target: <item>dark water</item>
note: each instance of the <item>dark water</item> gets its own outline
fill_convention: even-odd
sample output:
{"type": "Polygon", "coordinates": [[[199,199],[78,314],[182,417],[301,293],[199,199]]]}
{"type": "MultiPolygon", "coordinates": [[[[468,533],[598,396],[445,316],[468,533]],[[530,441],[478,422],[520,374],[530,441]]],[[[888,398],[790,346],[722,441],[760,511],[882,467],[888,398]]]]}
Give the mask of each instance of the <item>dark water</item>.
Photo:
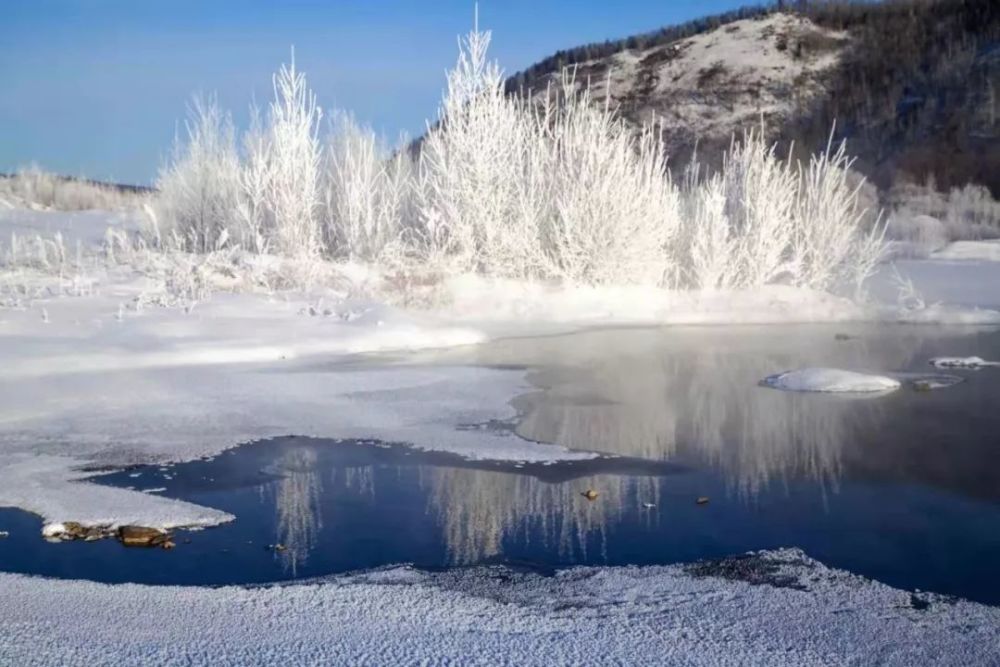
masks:
{"type": "MultiPolygon", "coordinates": [[[[179,532],[175,551],[125,549],[114,542],[46,544],[39,539],[39,519],[16,510],[0,510],[1,570],[115,582],[214,584],[262,582],[309,577],[399,562],[431,568],[499,561],[542,571],[573,564],[661,564],[723,556],[755,549],[796,546],[825,563],[907,589],[919,588],[1000,605],[1000,368],[955,372],[965,381],[947,389],[921,393],[907,386],[890,395],[867,399],[784,393],[755,385],[765,375],[807,364],[906,374],[933,372],[926,360],[935,355],[972,355],[1000,359],[1000,335],[996,331],[913,328],[764,328],[602,331],[543,339],[510,340],[418,360],[528,368],[537,391],[517,399],[519,436],[603,453],[603,458],[585,462],[519,466],[469,462],[447,455],[419,453],[406,446],[287,438],[240,447],[209,461],[123,471],[95,478],[95,483],[165,489],[161,494],[228,511],[238,517],[234,523],[202,532],[179,532]],[[600,493],[594,502],[580,496],[589,487],[600,493]],[[835,340],[843,330],[856,338],[835,340]]],[[[519,437],[501,430],[496,437],[519,437]]]]}

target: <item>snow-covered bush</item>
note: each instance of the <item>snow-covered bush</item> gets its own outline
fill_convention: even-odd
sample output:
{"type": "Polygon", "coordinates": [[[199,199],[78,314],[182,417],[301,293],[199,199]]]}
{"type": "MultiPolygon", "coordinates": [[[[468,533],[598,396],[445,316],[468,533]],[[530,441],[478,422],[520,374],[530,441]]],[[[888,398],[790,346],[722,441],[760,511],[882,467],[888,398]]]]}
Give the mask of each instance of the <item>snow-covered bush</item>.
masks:
{"type": "Polygon", "coordinates": [[[418,219],[410,237],[418,256],[452,271],[474,271],[506,277],[529,278],[541,274],[540,224],[547,193],[538,191],[548,158],[539,149],[537,123],[523,101],[505,95],[503,73],[496,64],[486,60],[491,33],[475,30],[462,42],[457,66],[447,76],[447,88],[436,127],[430,128],[419,150],[418,219]]]}
{"type": "Polygon", "coordinates": [[[795,208],[798,192],[794,167],[787,161],[781,161],[774,155],[774,146],[768,146],[760,132],[748,131],[740,142],[733,141],[724,159],[721,174],[726,200],[725,212],[730,222],[734,253],[728,258],[732,268],[729,273],[734,279],[733,287],[759,287],[795,271],[790,263],[794,259],[789,251],[796,232],[795,208]]]}
{"type": "Polygon", "coordinates": [[[581,284],[637,284],[671,286],[677,268],[669,248],[680,228],[679,198],[677,190],[667,174],[664,149],[655,126],[644,127],[637,134],[621,120],[611,107],[594,105],[588,91],[574,95],[572,81],[563,83],[562,103],[542,140],[551,155],[547,171],[553,182],[547,189],[555,204],[542,228],[541,242],[551,275],[567,282],[581,284]]]}
{"type": "Polygon", "coordinates": [[[953,241],[991,239],[1000,238],[1000,201],[995,200],[985,187],[973,184],[953,189],[947,193],[939,192],[932,183],[923,186],[910,183],[901,183],[893,187],[887,195],[888,205],[891,210],[887,224],[887,237],[893,241],[894,254],[923,256],[953,241]]]}
{"type": "Polygon", "coordinates": [[[643,129],[637,136],[611,108],[593,105],[588,89],[578,93],[569,74],[558,90],[548,92],[540,106],[505,94],[501,69],[486,60],[489,33],[473,32],[464,43],[457,66],[448,76],[448,89],[437,126],[430,129],[420,154],[420,217],[415,238],[425,258],[442,257],[449,268],[515,278],[553,278],[576,284],[664,284],[672,267],[667,248],[679,225],[677,192],[666,174],[664,153],[653,127],[643,129]]]}
{"type": "Polygon", "coordinates": [[[884,252],[884,229],[877,221],[866,231],[863,224],[868,211],[858,204],[863,182],[851,184],[850,168],[853,161],[846,156],[846,146],[843,142],[834,150],[831,139],[825,152],[812,156],[808,165],[800,167],[801,174],[794,209],[793,261],[795,265],[796,284],[824,290],[846,282],[860,288],[861,284],[871,273],[884,252]]]}
{"type": "Polygon", "coordinates": [[[399,248],[404,221],[411,219],[413,166],[407,151],[398,151],[393,155],[371,130],[360,126],[348,114],[339,114],[335,121],[326,149],[323,179],[321,216],[323,244],[328,254],[334,257],[372,262],[386,261],[386,255],[399,248]]]}
{"type": "Polygon", "coordinates": [[[859,199],[864,183],[853,176],[843,143],[834,151],[832,144],[805,164],[778,158],[759,132],[747,132],[739,142],[733,142],[719,173],[702,177],[696,160],[686,169],[682,194],[684,217],[682,240],[676,250],[681,266],[682,285],[698,289],[723,288],[753,288],[776,282],[822,290],[861,286],[883,254],[883,228],[859,199]]]}
{"type": "Polygon", "coordinates": [[[187,126],[187,141],[177,144],[170,165],[162,171],[158,183],[160,194],[151,216],[152,234],[157,245],[197,252],[210,252],[235,243],[261,253],[270,248],[287,256],[317,256],[320,239],[318,226],[320,149],[317,134],[320,112],[301,72],[293,64],[281,68],[274,78],[275,97],[270,106],[266,128],[257,119],[244,139],[243,156],[238,152],[232,120],[212,101],[195,100],[187,126]]]}
{"type": "Polygon", "coordinates": [[[230,116],[219,108],[214,99],[195,99],[190,109],[190,116],[186,124],[187,138],[185,142],[176,140],[171,163],[161,171],[157,184],[159,193],[154,206],[150,207],[150,238],[159,247],[196,252],[209,252],[225,245],[234,229],[241,196],[240,177],[240,162],[236,147],[234,127],[230,116]]]}
{"type": "Polygon", "coordinates": [[[699,183],[698,166],[696,160],[687,170],[684,183],[682,212],[683,234],[675,250],[681,258],[680,284],[695,289],[714,289],[733,285],[736,281],[735,267],[731,259],[737,255],[737,236],[731,232],[729,219],[726,212],[726,194],[724,182],[720,174],[715,174],[699,183]]]}
{"type": "Polygon", "coordinates": [[[642,285],[679,289],[752,289],[774,282],[824,290],[860,285],[882,255],[882,227],[869,218],[843,146],[831,147],[805,164],[778,157],[759,132],[749,131],[733,143],[718,173],[703,173],[695,162],[674,182],[656,124],[634,129],[611,106],[595,104],[588,85],[578,86],[571,72],[540,97],[507,94],[501,69],[487,57],[491,35],[475,29],[462,42],[436,122],[416,145],[392,151],[347,115],[337,115],[328,142],[316,140],[320,112],[302,74],[293,66],[281,68],[274,81],[275,97],[264,119],[258,113],[238,147],[229,119],[213,105],[196,105],[187,143],[161,178],[161,198],[150,218],[160,223],[157,245],[204,253],[233,250],[298,259],[300,266],[313,266],[321,258],[369,263],[384,271],[389,285],[415,285],[462,273],[573,285],[642,285]]]}

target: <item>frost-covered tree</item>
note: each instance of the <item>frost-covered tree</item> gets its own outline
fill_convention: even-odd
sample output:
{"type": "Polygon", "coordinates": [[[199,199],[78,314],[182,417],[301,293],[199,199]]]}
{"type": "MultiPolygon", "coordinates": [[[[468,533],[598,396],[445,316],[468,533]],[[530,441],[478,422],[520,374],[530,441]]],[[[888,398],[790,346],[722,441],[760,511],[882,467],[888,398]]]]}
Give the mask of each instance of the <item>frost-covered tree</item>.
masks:
{"type": "Polygon", "coordinates": [[[305,75],[296,69],[293,53],[292,64],[282,66],[273,79],[275,97],[270,106],[269,123],[269,147],[270,179],[266,199],[273,221],[272,235],[277,251],[292,256],[318,256],[320,238],[317,220],[319,204],[319,185],[318,180],[321,152],[317,136],[321,110],[317,107],[315,95],[307,88],[305,75]]]}
{"type": "Polygon", "coordinates": [[[790,264],[790,246],[794,233],[794,212],[797,179],[794,168],[790,163],[776,158],[773,146],[767,146],[762,132],[748,131],[740,142],[734,141],[724,160],[721,172],[726,196],[726,216],[730,223],[735,240],[731,274],[734,287],[760,287],[795,270],[790,264]]]}
{"type": "Polygon", "coordinates": [[[437,258],[456,271],[478,271],[502,276],[530,277],[538,273],[540,262],[538,240],[538,211],[533,208],[535,197],[521,197],[540,165],[531,163],[531,144],[534,139],[532,116],[520,100],[505,95],[503,74],[497,64],[488,60],[487,52],[491,37],[489,31],[480,32],[477,27],[461,42],[457,66],[447,76],[447,91],[440,109],[438,126],[430,129],[420,148],[419,175],[419,225],[414,235],[426,256],[437,258]]]}

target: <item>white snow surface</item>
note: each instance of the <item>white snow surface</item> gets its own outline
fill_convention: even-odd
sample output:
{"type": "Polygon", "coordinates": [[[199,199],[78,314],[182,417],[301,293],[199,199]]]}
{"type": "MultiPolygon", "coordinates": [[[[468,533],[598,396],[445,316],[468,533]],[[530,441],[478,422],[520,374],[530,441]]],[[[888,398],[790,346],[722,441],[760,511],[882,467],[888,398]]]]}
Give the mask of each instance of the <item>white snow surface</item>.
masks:
{"type": "Polygon", "coordinates": [[[793,370],[770,376],[762,381],[763,385],[782,390],[800,392],[851,393],[892,392],[901,386],[899,380],[889,377],[838,369],[817,367],[793,370]]]}
{"type": "Polygon", "coordinates": [[[994,361],[988,361],[976,356],[968,357],[936,357],[929,360],[930,365],[940,368],[965,368],[976,369],[996,366],[1000,366],[1000,362],[994,361]]]}
{"type": "Polygon", "coordinates": [[[114,585],[0,574],[4,603],[0,608],[0,664],[24,667],[48,665],[249,665],[416,664],[511,665],[600,664],[782,665],[875,664],[886,665],[995,665],[1000,659],[1000,609],[921,593],[929,608],[915,610],[909,593],[826,567],[794,549],[758,554],[758,564],[777,570],[768,576],[784,578],[784,586],[689,574],[682,566],[568,569],[550,578],[490,566],[430,574],[403,567],[335,577],[303,585],[219,589],[114,585]]]}
{"type": "Polygon", "coordinates": [[[83,247],[96,245],[102,242],[109,227],[122,230],[133,231],[139,229],[139,212],[94,210],[80,211],[64,211],[34,210],[0,204],[0,237],[4,242],[9,241],[12,234],[25,239],[38,235],[49,237],[60,234],[70,250],[74,252],[77,242],[83,247]]]}
{"type": "Polygon", "coordinates": [[[1000,240],[979,240],[977,241],[957,241],[934,253],[932,257],[939,260],[970,261],[981,261],[1000,262],[1000,240]]]}

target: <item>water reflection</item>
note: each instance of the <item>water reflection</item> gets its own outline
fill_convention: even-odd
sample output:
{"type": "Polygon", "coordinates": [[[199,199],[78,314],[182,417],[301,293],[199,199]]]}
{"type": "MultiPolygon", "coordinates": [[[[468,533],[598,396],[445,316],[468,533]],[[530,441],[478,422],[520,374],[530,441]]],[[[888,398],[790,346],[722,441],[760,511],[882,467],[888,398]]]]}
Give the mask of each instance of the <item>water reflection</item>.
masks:
{"type": "MultiPolygon", "coordinates": [[[[837,492],[849,466],[880,475],[906,467],[896,460],[919,440],[904,429],[925,430],[909,411],[939,404],[943,393],[930,397],[905,390],[896,395],[869,400],[775,392],[756,386],[760,379],[775,372],[808,364],[884,372],[920,369],[926,364],[925,337],[912,329],[896,329],[892,335],[873,334],[845,344],[823,329],[813,336],[795,332],[747,329],[738,335],[718,330],[675,333],[640,331],[593,332],[568,338],[500,342],[477,349],[475,363],[526,365],[536,390],[515,400],[521,418],[516,430],[520,437],[649,462],[670,462],[719,477],[727,495],[747,505],[805,480],[824,499],[837,492]]],[[[571,480],[554,481],[545,475],[492,467],[382,464],[328,466],[318,460],[315,448],[291,449],[281,461],[282,476],[274,493],[278,541],[288,548],[279,555],[292,576],[306,562],[321,529],[320,496],[342,499],[377,506],[381,492],[394,499],[408,483],[420,489],[414,500],[437,525],[449,564],[468,564],[505,556],[505,545],[534,543],[561,562],[593,562],[606,558],[609,534],[617,525],[640,522],[657,531],[671,527],[669,509],[660,514],[661,496],[670,492],[671,481],[662,468],[610,475],[601,462],[574,474],[571,480]],[[590,487],[600,492],[597,502],[587,502],[579,493],[590,487]]],[[[962,486],[983,477],[970,466],[944,466],[954,476],[945,484],[962,486]]]]}
{"type": "MultiPolygon", "coordinates": [[[[479,363],[542,366],[529,377],[539,390],[515,402],[522,417],[516,432],[525,438],[569,447],[649,460],[673,461],[721,473],[731,494],[747,502],[796,480],[809,479],[822,495],[836,493],[843,471],[843,449],[886,429],[894,401],[781,393],[758,388],[757,381],[774,372],[807,364],[882,371],[922,367],[926,360],[919,355],[927,333],[898,327],[888,334],[873,330],[847,344],[822,328],[812,337],[797,331],[746,328],[738,334],[717,329],[692,332],[611,331],[586,333],[567,338],[499,342],[476,351],[479,363]]],[[[581,479],[575,484],[549,484],[535,478],[484,471],[475,472],[433,469],[428,480],[430,511],[439,518],[452,562],[469,563],[500,555],[505,541],[534,537],[551,541],[564,561],[585,555],[589,543],[606,544],[606,528],[643,504],[658,504],[660,479],[605,476],[581,479]],[[590,486],[601,489],[600,503],[580,502],[579,491],[590,486]]]]}
{"type": "Polygon", "coordinates": [[[526,438],[562,444],[569,447],[652,460],[678,460],[701,466],[713,466],[723,471],[734,490],[750,498],[768,484],[792,476],[807,476],[823,485],[835,485],[840,471],[840,448],[856,429],[875,429],[884,417],[882,403],[839,398],[778,394],[755,387],[757,381],[785,360],[693,348],[653,358],[627,355],[592,360],[584,373],[579,370],[569,373],[553,370],[537,374],[534,379],[544,390],[522,400],[524,417],[517,431],[526,438]]]}
{"type": "Polygon", "coordinates": [[[281,477],[274,487],[274,502],[277,529],[276,544],[280,545],[275,551],[285,570],[295,577],[300,566],[305,564],[317,541],[317,537],[322,527],[320,508],[322,488],[317,452],[310,447],[290,450],[277,462],[281,477]]]}
{"type": "Polygon", "coordinates": [[[607,529],[620,521],[625,513],[646,504],[659,504],[659,484],[656,478],[635,478],[616,476],[585,476],[568,483],[549,483],[533,477],[502,472],[465,470],[450,468],[433,468],[426,471],[424,482],[428,491],[428,510],[438,520],[447,549],[449,562],[453,564],[470,564],[503,555],[503,543],[512,540],[527,542],[537,538],[545,550],[556,555],[561,562],[584,561],[606,557],[607,529]],[[593,503],[582,498],[581,489],[600,489],[598,499],[593,503]],[[595,542],[600,553],[589,552],[595,542]]]}

